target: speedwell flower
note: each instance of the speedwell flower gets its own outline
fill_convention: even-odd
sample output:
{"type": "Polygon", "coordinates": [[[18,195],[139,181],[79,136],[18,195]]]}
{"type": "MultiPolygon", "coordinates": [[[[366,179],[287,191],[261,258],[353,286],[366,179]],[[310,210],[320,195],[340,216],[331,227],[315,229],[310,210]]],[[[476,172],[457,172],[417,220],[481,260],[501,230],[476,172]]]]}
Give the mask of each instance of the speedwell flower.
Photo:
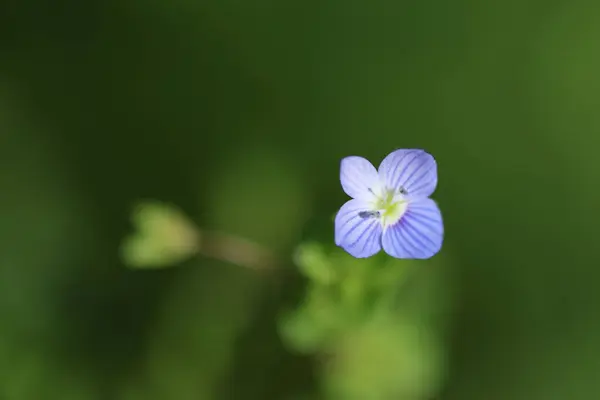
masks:
{"type": "Polygon", "coordinates": [[[340,179],[344,192],[353,198],[342,206],[335,219],[335,243],[356,258],[366,258],[378,253],[382,248],[388,254],[397,258],[407,258],[424,259],[432,257],[441,249],[444,232],[440,210],[435,202],[428,197],[435,191],[437,183],[437,167],[435,159],[429,153],[419,149],[400,149],[389,154],[381,163],[378,170],[365,158],[354,156],[344,158],[341,163],[340,179]]]}

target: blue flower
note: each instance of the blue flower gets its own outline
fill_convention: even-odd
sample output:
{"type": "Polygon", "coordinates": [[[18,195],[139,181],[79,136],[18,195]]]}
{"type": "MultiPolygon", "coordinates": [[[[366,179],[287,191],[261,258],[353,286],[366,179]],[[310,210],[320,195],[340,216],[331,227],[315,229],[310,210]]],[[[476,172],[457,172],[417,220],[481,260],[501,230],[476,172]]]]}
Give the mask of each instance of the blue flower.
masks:
{"type": "Polygon", "coordinates": [[[400,149],[389,154],[381,163],[378,170],[365,158],[354,156],[346,157],[341,162],[340,179],[344,192],[353,198],[342,206],[335,218],[335,243],[355,258],[366,258],[374,255],[382,249],[388,254],[397,258],[426,259],[438,253],[442,245],[444,232],[441,214],[437,204],[429,197],[435,190],[437,183],[437,165],[435,159],[426,151],[418,149],[400,149]]]}

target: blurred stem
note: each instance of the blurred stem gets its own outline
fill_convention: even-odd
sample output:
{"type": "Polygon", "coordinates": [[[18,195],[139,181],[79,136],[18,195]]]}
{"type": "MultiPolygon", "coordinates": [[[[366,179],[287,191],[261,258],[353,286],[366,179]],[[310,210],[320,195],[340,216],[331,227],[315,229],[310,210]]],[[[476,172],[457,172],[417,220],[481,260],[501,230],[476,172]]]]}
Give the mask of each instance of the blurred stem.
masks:
{"type": "Polygon", "coordinates": [[[260,271],[267,270],[274,270],[280,263],[275,254],[268,248],[245,238],[220,232],[200,231],[201,242],[198,249],[198,253],[207,257],[226,262],[247,268],[260,271]]]}

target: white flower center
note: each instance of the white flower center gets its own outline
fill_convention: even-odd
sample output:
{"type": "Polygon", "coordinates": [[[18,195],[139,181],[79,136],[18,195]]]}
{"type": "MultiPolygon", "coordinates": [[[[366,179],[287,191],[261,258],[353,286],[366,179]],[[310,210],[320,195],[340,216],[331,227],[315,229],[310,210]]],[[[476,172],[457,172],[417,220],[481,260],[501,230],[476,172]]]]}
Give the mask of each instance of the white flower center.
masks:
{"type": "Polygon", "coordinates": [[[396,224],[401,218],[406,211],[407,207],[406,190],[402,187],[398,189],[391,189],[384,187],[379,191],[370,190],[374,197],[372,203],[372,212],[370,212],[370,216],[378,218],[384,228],[396,224]]]}

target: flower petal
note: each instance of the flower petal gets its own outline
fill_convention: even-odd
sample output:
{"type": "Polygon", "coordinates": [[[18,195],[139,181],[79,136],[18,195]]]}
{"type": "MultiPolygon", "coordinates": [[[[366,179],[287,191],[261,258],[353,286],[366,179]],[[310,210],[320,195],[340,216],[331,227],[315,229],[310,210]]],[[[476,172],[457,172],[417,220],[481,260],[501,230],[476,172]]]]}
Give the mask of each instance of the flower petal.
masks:
{"type": "Polygon", "coordinates": [[[379,174],[382,182],[389,188],[399,189],[401,187],[405,189],[409,197],[415,199],[427,197],[433,193],[437,185],[437,165],[434,157],[425,151],[420,149],[401,149],[393,152],[386,157],[379,166],[379,174]]]}
{"type": "Polygon", "coordinates": [[[364,158],[356,156],[349,156],[341,160],[340,177],[341,184],[346,194],[353,198],[368,200],[372,199],[373,194],[369,189],[374,190],[378,190],[379,182],[379,176],[376,169],[369,161],[364,158]]]}
{"type": "Polygon", "coordinates": [[[440,251],[443,242],[444,230],[443,223],[440,211],[436,203],[429,198],[409,203],[406,213],[402,217],[399,222],[387,228],[382,237],[382,245],[385,252],[394,257],[401,258],[428,259],[440,251]]]}
{"type": "Polygon", "coordinates": [[[381,241],[382,227],[379,218],[360,216],[361,212],[369,211],[368,206],[364,201],[354,199],[347,202],[342,206],[335,219],[335,243],[356,258],[364,258],[369,257],[377,253],[381,250],[381,241]]]}

